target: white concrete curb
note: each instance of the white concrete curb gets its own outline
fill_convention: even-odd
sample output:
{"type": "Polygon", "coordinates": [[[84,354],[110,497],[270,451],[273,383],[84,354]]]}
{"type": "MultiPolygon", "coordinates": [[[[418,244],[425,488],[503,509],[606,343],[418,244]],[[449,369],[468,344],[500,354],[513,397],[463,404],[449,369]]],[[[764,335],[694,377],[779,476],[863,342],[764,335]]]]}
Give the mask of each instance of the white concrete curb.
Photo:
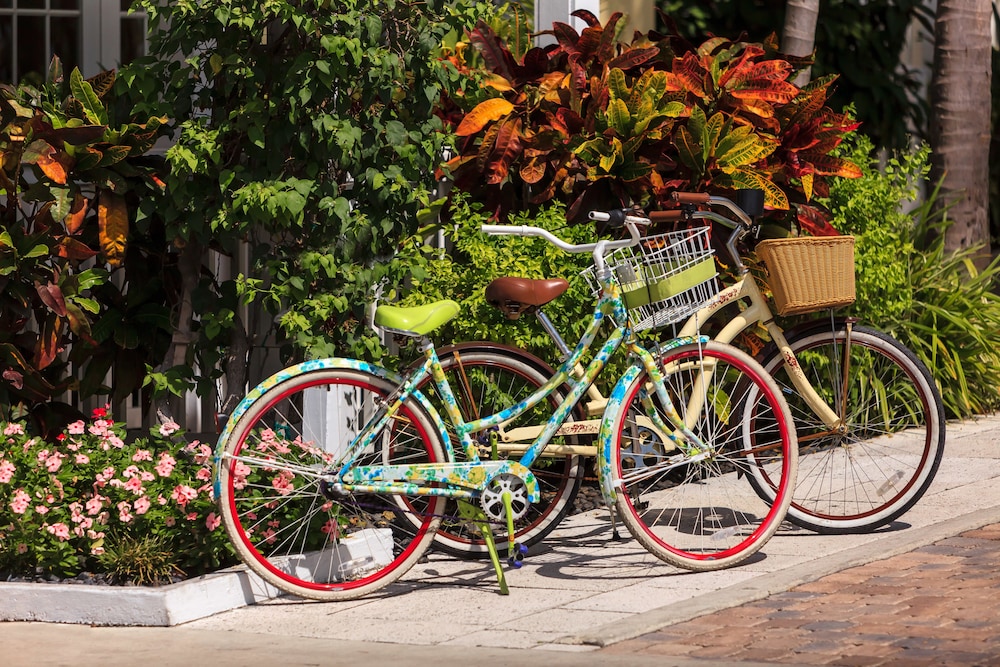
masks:
{"type": "Polygon", "coordinates": [[[137,626],[172,626],[276,597],[279,591],[243,568],[234,568],[162,587],[124,587],[77,584],[21,583],[0,583],[0,621],[35,621],[94,625],[137,626]]]}

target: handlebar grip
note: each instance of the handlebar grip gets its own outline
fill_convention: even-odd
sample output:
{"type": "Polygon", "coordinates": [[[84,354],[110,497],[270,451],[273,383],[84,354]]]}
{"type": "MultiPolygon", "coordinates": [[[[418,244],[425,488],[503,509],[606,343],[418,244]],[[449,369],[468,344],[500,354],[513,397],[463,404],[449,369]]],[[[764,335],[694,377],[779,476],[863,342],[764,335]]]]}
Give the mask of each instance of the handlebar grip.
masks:
{"type": "Polygon", "coordinates": [[[625,211],[618,209],[614,209],[606,212],[596,211],[592,211],[588,214],[590,219],[596,221],[609,223],[609,227],[619,227],[623,225],[627,217],[625,211]]]}
{"type": "Polygon", "coordinates": [[[675,222],[684,219],[684,212],[678,209],[677,210],[652,211],[647,214],[650,221],[655,223],[670,222],[675,222]]]}
{"type": "Polygon", "coordinates": [[[672,193],[672,199],[678,203],[687,204],[705,204],[709,203],[711,195],[707,193],[683,192],[676,191],[672,193]]]}

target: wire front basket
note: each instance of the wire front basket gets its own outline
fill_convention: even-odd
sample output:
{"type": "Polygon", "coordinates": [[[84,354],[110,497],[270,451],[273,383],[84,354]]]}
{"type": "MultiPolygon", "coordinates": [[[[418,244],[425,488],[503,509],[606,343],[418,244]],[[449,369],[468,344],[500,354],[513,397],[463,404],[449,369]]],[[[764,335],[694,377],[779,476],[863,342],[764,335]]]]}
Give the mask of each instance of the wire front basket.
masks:
{"type": "MultiPolygon", "coordinates": [[[[607,256],[605,262],[622,291],[622,296],[632,322],[632,329],[638,331],[663,327],[684,320],[716,295],[719,290],[713,249],[710,242],[709,226],[644,237],[638,245],[617,250],[607,256]]],[[[596,295],[601,289],[592,267],[583,273],[596,295]]]]}

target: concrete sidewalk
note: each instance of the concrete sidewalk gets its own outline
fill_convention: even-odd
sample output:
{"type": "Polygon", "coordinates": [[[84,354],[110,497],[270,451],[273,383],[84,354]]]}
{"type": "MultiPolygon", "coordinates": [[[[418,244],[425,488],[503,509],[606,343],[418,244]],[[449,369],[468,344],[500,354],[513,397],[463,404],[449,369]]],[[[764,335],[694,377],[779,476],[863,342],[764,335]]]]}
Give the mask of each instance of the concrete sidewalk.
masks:
{"type": "Polygon", "coordinates": [[[93,628],[33,623],[0,623],[0,644],[5,648],[5,664],[136,664],[147,658],[155,664],[177,664],[206,659],[217,665],[290,664],[427,664],[456,665],[488,660],[492,664],[545,665],[688,665],[705,663],[692,658],[610,653],[597,650],[693,618],[757,600],[852,567],[904,553],[1000,520],[1000,498],[995,490],[1000,476],[1000,417],[995,416],[949,426],[944,461],[927,495],[896,524],[867,535],[821,536],[786,525],[753,559],[733,569],[693,574],[660,563],[629,538],[614,543],[605,512],[591,512],[569,518],[519,570],[508,572],[510,596],[501,596],[487,562],[464,562],[434,555],[384,592],[363,600],[328,604],[280,599],[168,628],[93,628]]]}

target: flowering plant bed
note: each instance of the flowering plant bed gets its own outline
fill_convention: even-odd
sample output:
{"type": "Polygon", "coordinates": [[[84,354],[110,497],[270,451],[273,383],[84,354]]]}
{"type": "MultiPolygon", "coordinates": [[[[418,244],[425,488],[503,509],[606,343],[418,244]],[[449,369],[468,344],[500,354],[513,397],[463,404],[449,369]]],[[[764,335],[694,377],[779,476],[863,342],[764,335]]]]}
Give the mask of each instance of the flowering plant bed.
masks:
{"type": "Polygon", "coordinates": [[[215,509],[211,486],[211,446],[195,441],[182,443],[180,427],[172,421],[152,429],[149,435],[127,443],[124,425],[111,421],[106,409],[96,409],[90,420],[72,423],[50,443],[29,434],[22,423],[0,421],[0,578],[11,580],[61,580],[80,578],[120,584],[162,584],[211,571],[236,562],[215,509]]]}

